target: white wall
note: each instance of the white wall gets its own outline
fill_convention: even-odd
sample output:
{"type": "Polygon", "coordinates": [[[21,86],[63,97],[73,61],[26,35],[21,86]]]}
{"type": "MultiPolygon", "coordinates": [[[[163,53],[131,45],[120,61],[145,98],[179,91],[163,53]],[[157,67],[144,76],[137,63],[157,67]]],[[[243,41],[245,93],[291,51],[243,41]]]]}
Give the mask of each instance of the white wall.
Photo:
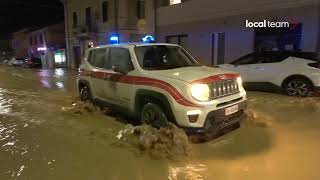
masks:
{"type": "Polygon", "coordinates": [[[158,8],[158,25],[162,26],[164,25],[175,24],[185,22],[199,21],[214,18],[222,18],[222,17],[239,15],[243,14],[258,13],[264,12],[276,9],[284,9],[298,7],[305,5],[313,5],[319,2],[319,0],[225,0],[221,1],[215,0],[191,0],[186,2],[166,7],[158,8]]]}
{"type": "MultiPolygon", "coordinates": [[[[188,34],[189,49],[195,58],[207,64],[210,64],[211,57],[210,56],[210,34],[214,32],[226,32],[225,57],[225,61],[229,62],[244,55],[253,51],[254,47],[254,28],[245,28],[245,21],[246,19],[254,21],[267,20],[287,21],[292,17],[297,21],[302,23],[302,35],[301,48],[305,51],[315,51],[317,43],[319,27],[319,10],[317,7],[310,5],[305,5],[307,6],[293,8],[279,9],[272,10],[255,13],[250,13],[232,16],[226,16],[218,18],[210,18],[204,20],[185,22],[182,19],[180,23],[163,25],[163,23],[159,26],[160,41],[165,41],[165,36],[188,34]]],[[[159,17],[161,19],[167,17],[170,23],[175,21],[174,18],[181,15],[179,11],[172,15],[172,18],[168,18],[168,14],[164,14],[159,17]]],[[[190,2],[207,1],[205,0],[194,0],[190,2]]],[[[187,17],[189,13],[183,13],[183,14],[187,17]]],[[[187,1],[185,4],[189,6],[187,1]]],[[[178,8],[178,4],[176,8],[178,8]]]]}

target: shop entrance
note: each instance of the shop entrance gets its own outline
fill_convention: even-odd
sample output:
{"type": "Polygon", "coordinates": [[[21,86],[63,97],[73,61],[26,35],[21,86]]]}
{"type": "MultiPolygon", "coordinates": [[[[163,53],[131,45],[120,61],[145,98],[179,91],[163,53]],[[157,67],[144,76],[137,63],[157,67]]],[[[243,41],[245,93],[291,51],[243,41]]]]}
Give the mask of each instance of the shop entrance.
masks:
{"type": "Polygon", "coordinates": [[[301,49],[302,24],[300,23],[294,28],[292,28],[292,24],[290,27],[276,28],[268,28],[270,27],[262,28],[256,28],[255,31],[255,51],[257,52],[270,51],[300,51],[301,49]]]}

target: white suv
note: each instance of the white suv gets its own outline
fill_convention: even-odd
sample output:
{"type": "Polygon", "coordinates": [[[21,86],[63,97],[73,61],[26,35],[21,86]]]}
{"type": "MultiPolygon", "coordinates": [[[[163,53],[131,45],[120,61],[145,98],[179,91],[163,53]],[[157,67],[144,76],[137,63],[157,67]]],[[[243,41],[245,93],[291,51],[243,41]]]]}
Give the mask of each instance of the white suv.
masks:
{"type": "Polygon", "coordinates": [[[107,106],[119,111],[124,112],[133,117],[141,123],[146,123],[158,128],[164,126],[169,122],[172,122],[183,128],[189,133],[203,133],[215,131],[240,122],[244,114],[244,110],[246,107],[246,93],[243,87],[239,74],[216,68],[206,67],[197,63],[191,55],[178,45],[154,43],[131,43],[125,44],[109,45],[91,48],[87,50],[83,63],[80,68],[80,73],[77,80],[79,90],[82,100],[92,100],[100,105],[107,106]]]}
{"type": "Polygon", "coordinates": [[[234,71],[240,73],[243,79],[244,85],[246,88],[254,90],[265,90],[269,91],[280,90],[291,96],[307,96],[316,91],[320,91],[320,58],[317,53],[307,52],[273,52],[253,53],[242,57],[230,64],[219,65],[222,69],[234,71]]]}

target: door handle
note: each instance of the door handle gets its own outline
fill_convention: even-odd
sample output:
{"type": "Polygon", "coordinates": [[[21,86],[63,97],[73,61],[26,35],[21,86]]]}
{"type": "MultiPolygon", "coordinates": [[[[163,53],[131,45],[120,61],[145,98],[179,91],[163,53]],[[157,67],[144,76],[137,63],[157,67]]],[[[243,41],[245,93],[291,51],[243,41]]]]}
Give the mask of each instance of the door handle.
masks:
{"type": "Polygon", "coordinates": [[[111,76],[109,75],[108,75],[104,77],[105,82],[106,81],[110,80],[111,76]]]}
{"type": "Polygon", "coordinates": [[[111,75],[106,75],[104,78],[105,81],[114,81],[115,80],[113,76],[111,75]]]}
{"type": "Polygon", "coordinates": [[[256,67],[253,69],[260,70],[264,70],[264,68],[262,67],[256,67]]]}
{"type": "Polygon", "coordinates": [[[89,77],[93,77],[93,73],[92,72],[88,72],[87,74],[89,77]]]}

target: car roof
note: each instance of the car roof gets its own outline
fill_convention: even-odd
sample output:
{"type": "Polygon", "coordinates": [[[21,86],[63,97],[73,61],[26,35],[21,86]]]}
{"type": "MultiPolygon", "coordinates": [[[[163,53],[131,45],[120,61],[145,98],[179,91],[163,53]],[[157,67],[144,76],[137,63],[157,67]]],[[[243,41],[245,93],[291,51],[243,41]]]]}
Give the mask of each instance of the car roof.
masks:
{"type": "Polygon", "coordinates": [[[115,47],[123,47],[127,48],[134,47],[151,46],[178,46],[180,45],[165,43],[147,43],[138,42],[134,43],[127,43],[111,44],[98,46],[90,48],[89,50],[102,48],[115,47]]]}

